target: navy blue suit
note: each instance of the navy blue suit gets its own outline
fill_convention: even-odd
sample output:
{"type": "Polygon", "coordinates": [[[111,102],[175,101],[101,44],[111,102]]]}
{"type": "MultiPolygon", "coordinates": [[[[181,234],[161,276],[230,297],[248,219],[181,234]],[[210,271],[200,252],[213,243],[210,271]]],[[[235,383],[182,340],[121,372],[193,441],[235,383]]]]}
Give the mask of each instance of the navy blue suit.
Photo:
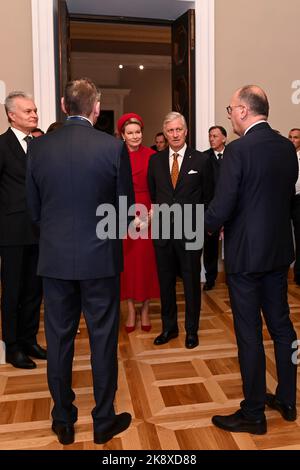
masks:
{"type": "Polygon", "coordinates": [[[262,323],[261,310],[274,343],[278,377],[277,398],[283,403],[294,407],[296,398],[296,366],[292,364],[292,342],[297,338],[289,317],[289,308],[287,300],[287,272],[294,255],[291,227],[291,205],[298,173],[298,164],[295,149],[291,142],[271,129],[267,122],[257,124],[248,131],[246,135],[233,142],[226,147],[215,196],[205,215],[205,225],[207,230],[212,232],[224,225],[225,265],[236,334],[245,400],[241,404],[244,415],[250,419],[261,419],[263,415],[266,389],[265,366],[265,357],[262,338],[262,323]]]}
{"type": "Polygon", "coordinates": [[[123,265],[122,254],[122,241],[118,239],[99,239],[95,230],[100,219],[96,214],[99,204],[109,204],[118,211],[118,197],[123,195],[129,198],[129,206],[134,202],[130,164],[122,142],[107,134],[94,129],[86,119],[71,117],[61,129],[37,139],[30,147],[28,171],[28,203],[34,220],[40,224],[40,254],[37,272],[43,277],[45,304],[45,324],[48,349],[48,383],[54,402],[52,414],[54,422],[73,423],[77,418],[77,410],[73,403],[75,396],[71,388],[74,341],[82,310],[86,320],[90,340],[94,390],[96,405],[92,413],[96,433],[106,429],[115,416],[113,402],[117,385],[117,346],[119,315],[119,275],[123,265]]]}

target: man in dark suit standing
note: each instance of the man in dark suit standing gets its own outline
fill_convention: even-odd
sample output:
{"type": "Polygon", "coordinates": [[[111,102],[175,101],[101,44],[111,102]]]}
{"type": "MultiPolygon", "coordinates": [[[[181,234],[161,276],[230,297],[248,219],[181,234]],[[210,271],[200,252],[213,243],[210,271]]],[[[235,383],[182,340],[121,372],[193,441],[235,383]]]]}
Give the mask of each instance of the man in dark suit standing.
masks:
{"type": "MultiPolygon", "coordinates": [[[[218,273],[219,242],[220,231],[218,230],[210,235],[209,236],[206,232],[204,236],[203,261],[205,270],[206,282],[202,290],[207,291],[213,289],[218,273]]],[[[216,187],[219,175],[220,168],[223,158],[227,136],[227,130],[222,126],[215,125],[209,129],[209,140],[211,147],[205,152],[210,158],[213,166],[214,182],[214,191],[216,187]]]]}
{"type": "MultiPolygon", "coordinates": [[[[129,206],[134,202],[130,164],[121,141],[92,127],[100,113],[100,94],[93,82],[88,79],[81,79],[67,83],[61,109],[69,116],[63,127],[34,141],[31,146],[28,170],[28,199],[33,219],[40,224],[40,251],[38,272],[43,278],[45,310],[45,329],[48,348],[48,384],[54,403],[52,414],[53,421],[52,428],[61,444],[71,444],[74,440],[74,424],[77,419],[77,409],[74,404],[75,395],[72,389],[72,366],[75,338],[82,310],[85,317],[89,334],[94,392],[96,405],[92,412],[95,443],[102,444],[130,426],[131,418],[129,413],[115,414],[113,403],[117,386],[117,350],[119,315],[119,277],[123,262],[122,253],[122,241],[114,234],[99,238],[98,225],[101,221],[97,215],[104,212],[100,209],[105,204],[118,213],[120,196],[129,197],[129,206]]],[[[111,222],[113,227],[116,222],[115,216],[111,222]]]]}
{"type": "Polygon", "coordinates": [[[17,91],[9,94],[5,101],[5,107],[9,122],[11,126],[5,133],[0,136],[0,244],[1,266],[1,286],[2,290],[1,303],[2,337],[6,347],[6,362],[11,363],[14,367],[28,369],[36,368],[36,364],[29,356],[40,359],[46,359],[46,351],[37,344],[37,335],[39,327],[40,311],[42,296],[42,285],[41,280],[36,274],[38,255],[38,230],[31,220],[27,209],[25,184],[28,142],[32,139],[31,132],[37,125],[38,119],[36,106],[29,94],[17,91]]]}
{"type": "MultiPolygon", "coordinates": [[[[152,156],[149,163],[148,176],[149,189],[152,202],[159,205],[166,204],[169,208],[174,204],[179,204],[183,210],[185,204],[191,204],[194,218],[197,211],[196,205],[208,203],[212,197],[213,187],[213,179],[211,162],[208,156],[186,146],[187,127],[184,116],[176,112],[171,112],[166,117],[163,124],[163,130],[169,145],[167,149],[152,156]]],[[[177,239],[174,235],[177,228],[172,219],[169,239],[160,238],[154,241],[157,262],[161,296],[162,322],[162,332],[154,341],[154,345],[161,345],[178,336],[176,293],[176,275],[180,270],[184,286],[186,312],[185,317],[185,325],[186,335],[185,346],[190,349],[199,345],[198,334],[201,300],[200,276],[201,268],[201,249],[192,250],[187,248],[185,238],[177,239]]]]}
{"type": "Polygon", "coordinates": [[[261,88],[251,85],[242,88],[236,91],[227,110],[234,130],[241,138],[229,144],[226,148],[215,197],[211,203],[205,215],[205,226],[210,233],[224,225],[225,255],[225,264],[238,348],[238,352],[243,385],[244,398],[238,411],[228,416],[214,416],[212,420],[215,425],[227,431],[263,434],[268,430],[264,412],[265,404],[279,411],[284,419],[291,421],[296,420],[296,365],[291,361],[296,335],[289,316],[289,307],[287,299],[287,272],[294,257],[291,227],[291,205],[298,173],[298,165],[296,153],[292,143],[270,128],[267,122],[269,107],[267,96],[261,88]],[[275,394],[266,394],[266,369],[263,343],[261,310],[274,343],[278,382],[275,394]]]}
{"type": "MultiPolygon", "coordinates": [[[[295,252],[294,275],[294,280],[297,285],[300,286],[300,171],[298,177],[295,188],[295,194],[293,203],[292,214],[295,244],[295,252]]],[[[300,165],[300,128],[293,128],[289,131],[288,138],[293,144],[295,148],[297,153],[298,163],[300,165]]]]}

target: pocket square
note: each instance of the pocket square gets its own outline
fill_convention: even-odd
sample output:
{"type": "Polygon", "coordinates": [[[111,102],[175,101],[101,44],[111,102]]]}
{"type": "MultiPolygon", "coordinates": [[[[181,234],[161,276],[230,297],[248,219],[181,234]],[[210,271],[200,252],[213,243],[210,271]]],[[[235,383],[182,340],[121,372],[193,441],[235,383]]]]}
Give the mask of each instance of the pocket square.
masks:
{"type": "Polygon", "coordinates": [[[199,171],[191,170],[187,173],[190,174],[197,174],[198,172],[199,171]]]}

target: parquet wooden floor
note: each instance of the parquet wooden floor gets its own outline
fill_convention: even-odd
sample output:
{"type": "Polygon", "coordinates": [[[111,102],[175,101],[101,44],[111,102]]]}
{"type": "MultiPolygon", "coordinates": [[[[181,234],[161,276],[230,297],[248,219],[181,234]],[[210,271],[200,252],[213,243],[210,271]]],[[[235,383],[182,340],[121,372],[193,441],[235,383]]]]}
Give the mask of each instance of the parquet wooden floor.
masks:
{"type": "MultiPolygon", "coordinates": [[[[153,340],[161,329],[159,302],[151,303],[152,329],[149,333],[142,332],[139,323],[136,330],[129,335],[124,331],[125,305],[122,305],[122,324],[120,330],[119,353],[119,386],[115,402],[117,412],[128,411],[133,414],[133,422],[129,429],[103,446],[93,444],[91,414],[93,400],[87,331],[83,318],[80,325],[81,332],[77,335],[73,377],[73,382],[79,413],[79,418],[76,427],[76,442],[67,449],[145,450],[248,449],[300,449],[300,418],[290,423],[283,420],[278,412],[267,409],[268,433],[262,437],[243,433],[228,433],[218,429],[211,424],[211,415],[231,413],[236,410],[242,398],[241,382],[228,293],[225,284],[219,283],[214,290],[203,293],[200,332],[200,345],[191,351],[184,348],[184,305],[182,284],[178,283],[177,289],[180,336],[162,347],[153,346],[153,340]]],[[[51,400],[46,381],[46,369],[44,361],[38,361],[37,369],[30,371],[16,369],[9,365],[0,365],[0,449],[62,449],[50,427],[51,400]]],[[[273,392],[276,385],[276,374],[272,344],[266,330],[264,330],[265,347],[267,360],[267,379],[268,389],[273,392]]],[[[289,286],[289,297],[292,319],[300,337],[300,288],[291,282],[289,286]]],[[[44,345],[43,322],[41,324],[39,342],[44,345]]]]}

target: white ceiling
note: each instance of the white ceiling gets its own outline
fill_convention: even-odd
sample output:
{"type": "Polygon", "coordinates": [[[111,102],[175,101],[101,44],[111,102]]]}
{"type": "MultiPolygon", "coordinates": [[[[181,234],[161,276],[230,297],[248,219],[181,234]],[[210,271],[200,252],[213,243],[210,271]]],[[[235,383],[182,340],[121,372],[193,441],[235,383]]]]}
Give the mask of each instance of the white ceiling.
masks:
{"type": "Polygon", "coordinates": [[[92,14],[97,15],[120,16],[171,20],[175,19],[188,10],[195,7],[195,2],[187,0],[66,0],[68,8],[70,13],[92,14]]]}

